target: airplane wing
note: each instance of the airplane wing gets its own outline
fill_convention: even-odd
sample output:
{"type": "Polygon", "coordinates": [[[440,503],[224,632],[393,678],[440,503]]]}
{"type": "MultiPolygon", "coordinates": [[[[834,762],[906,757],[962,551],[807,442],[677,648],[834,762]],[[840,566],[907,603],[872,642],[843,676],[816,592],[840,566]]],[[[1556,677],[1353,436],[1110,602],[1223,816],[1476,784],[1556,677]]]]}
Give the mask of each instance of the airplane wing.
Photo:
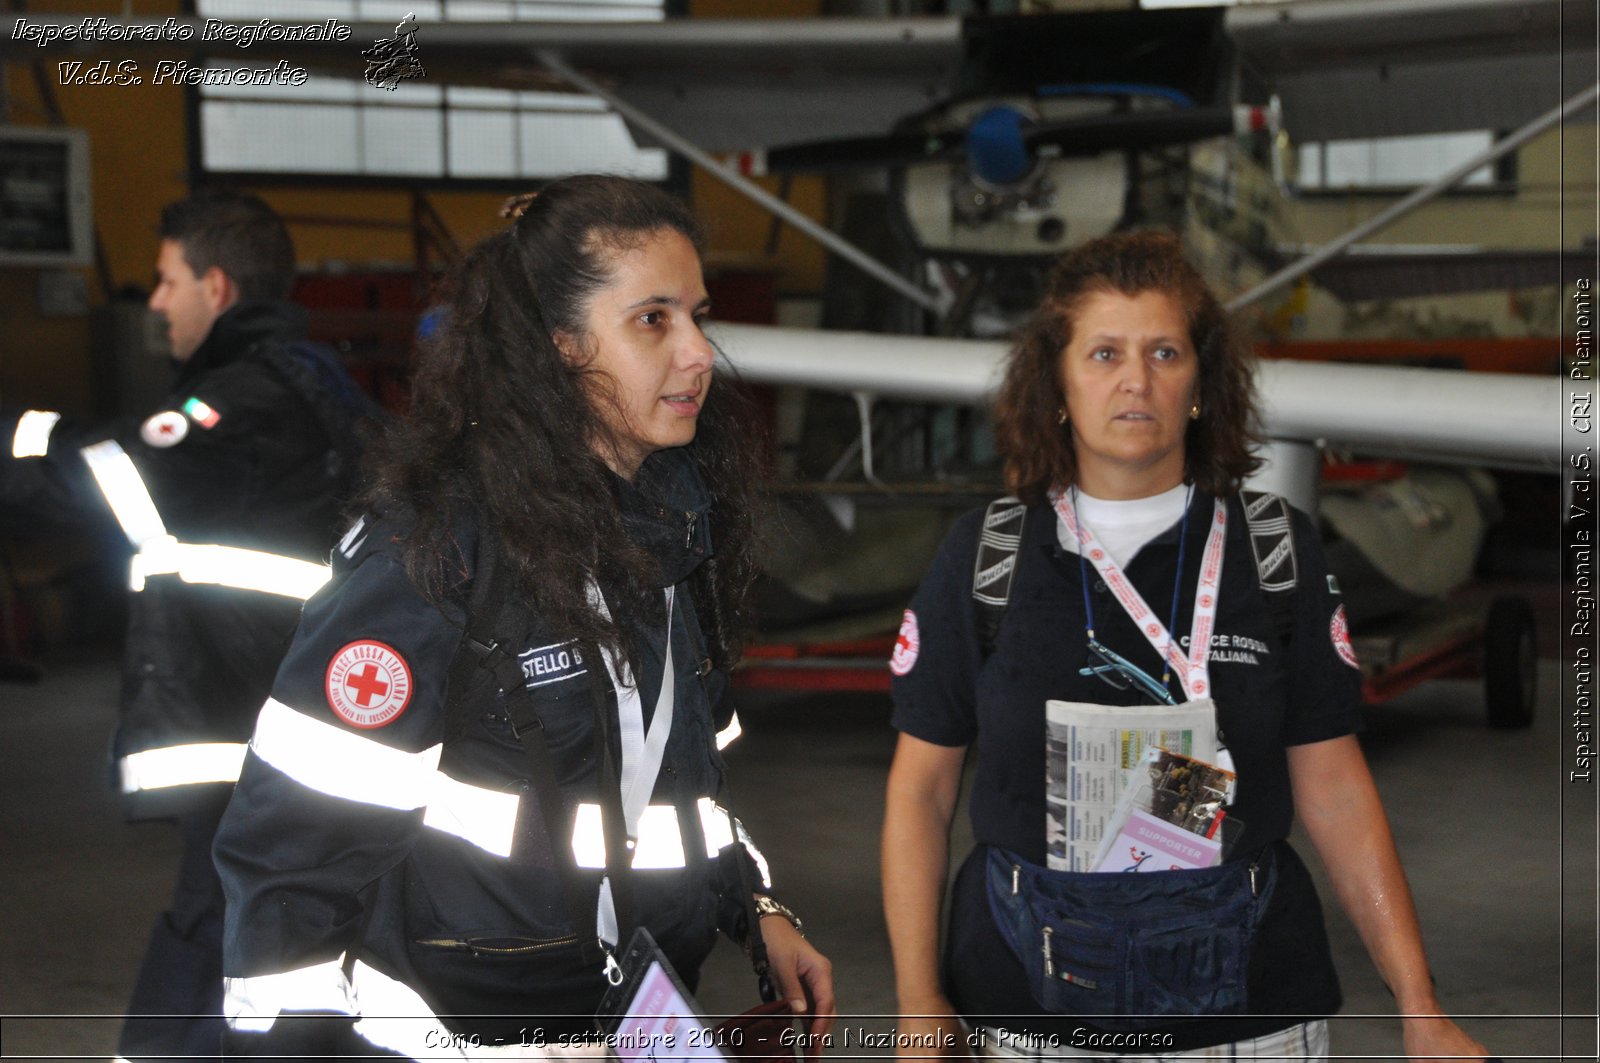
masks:
{"type": "MultiPolygon", "coordinates": [[[[948,95],[963,56],[962,20],[953,17],[885,18],[823,17],[671,20],[648,22],[467,22],[418,20],[418,53],[430,83],[553,90],[567,88],[533,57],[542,50],[555,54],[708,151],[729,152],[773,143],[882,132],[900,118],[948,95]]],[[[97,14],[29,14],[0,18],[0,49],[9,60],[44,58],[52,62],[95,55],[209,58],[272,62],[281,58],[325,74],[357,78],[365,71],[361,50],[395,33],[389,22],[338,22],[350,31],[344,39],[309,42],[259,39],[243,50],[236,41],[206,33],[206,19],[110,19],[120,32],[114,40],[92,30],[97,14]]]]}
{"type": "MultiPolygon", "coordinates": [[[[1323,444],[1340,450],[1416,460],[1555,473],[1561,466],[1562,381],[1555,377],[1290,361],[1261,361],[1257,374],[1266,432],[1274,441],[1323,444]]],[[[981,405],[991,402],[999,383],[1007,345],[998,342],[717,324],[712,335],[744,380],[923,402],[981,405]]]]}
{"type": "MultiPolygon", "coordinates": [[[[1538,248],[1490,248],[1473,245],[1357,245],[1312,271],[1311,279],[1340,299],[1350,302],[1509,289],[1539,287],[1567,283],[1593,269],[1596,254],[1594,246],[1558,250],[1538,248]]],[[[1284,263],[1316,250],[1312,245],[1279,247],[1284,263]]]]}
{"type": "Polygon", "coordinates": [[[1595,75],[1596,4],[1588,0],[1298,0],[1286,3],[1242,4],[1228,10],[1224,26],[1239,50],[1243,67],[1281,97],[1286,131],[1301,142],[1467,130],[1516,128],[1593,83],[1595,75]]]}

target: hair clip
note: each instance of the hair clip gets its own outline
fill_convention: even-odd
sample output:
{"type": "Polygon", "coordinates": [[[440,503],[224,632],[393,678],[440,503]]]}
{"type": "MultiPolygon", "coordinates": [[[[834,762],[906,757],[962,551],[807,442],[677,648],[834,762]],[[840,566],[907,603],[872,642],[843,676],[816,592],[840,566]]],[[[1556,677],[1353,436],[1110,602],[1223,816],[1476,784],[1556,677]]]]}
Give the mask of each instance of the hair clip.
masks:
{"type": "Polygon", "coordinates": [[[538,191],[532,191],[510,197],[503,202],[499,211],[499,217],[506,219],[519,220],[538,195],[538,191]]]}

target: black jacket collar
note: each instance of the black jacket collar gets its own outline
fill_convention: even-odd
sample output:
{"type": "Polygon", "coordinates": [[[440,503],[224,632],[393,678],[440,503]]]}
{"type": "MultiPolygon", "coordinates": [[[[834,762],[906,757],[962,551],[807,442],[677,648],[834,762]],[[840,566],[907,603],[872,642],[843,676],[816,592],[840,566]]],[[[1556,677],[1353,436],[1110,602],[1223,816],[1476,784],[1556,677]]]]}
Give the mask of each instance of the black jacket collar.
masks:
{"type": "Polygon", "coordinates": [[[203,375],[242,359],[256,346],[265,341],[290,342],[305,338],[308,315],[302,308],[292,303],[275,301],[247,301],[237,303],[218,317],[204,340],[191,358],[179,368],[173,390],[181,391],[191,382],[203,375]]]}
{"type": "Polygon", "coordinates": [[[709,527],[710,494],[693,460],[685,448],[670,448],[648,456],[632,484],[617,477],[618,493],[627,534],[635,543],[649,551],[659,562],[661,586],[680,582],[713,553],[709,527]]]}

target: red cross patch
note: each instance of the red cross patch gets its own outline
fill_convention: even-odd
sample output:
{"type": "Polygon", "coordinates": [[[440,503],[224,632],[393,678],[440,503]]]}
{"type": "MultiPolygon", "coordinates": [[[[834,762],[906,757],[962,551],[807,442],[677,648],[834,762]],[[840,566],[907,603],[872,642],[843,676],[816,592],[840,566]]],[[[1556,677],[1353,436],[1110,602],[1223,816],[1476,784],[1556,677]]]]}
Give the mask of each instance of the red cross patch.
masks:
{"type": "Polygon", "coordinates": [[[149,446],[159,448],[171,447],[182,441],[187,435],[189,427],[188,419],[181,413],[171,410],[166,410],[152,415],[143,422],[140,429],[141,439],[149,446]]]}
{"type": "Polygon", "coordinates": [[[1334,612],[1330,624],[1330,635],[1333,646],[1341,659],[1351,667],[1359,669],[1359,662],[1350,638],[1348,623],[1344,607],[1340,604],[1334,612]]]}
{"type": "Polygon", "coordinates": [[[333,656],[326,673],[326,693],[330,707],[341,719],[357,728],[370,729],[384,726],[396,719],[408,706],[413,686],[410,670],[403,658],[389,646],[373,640],[360,640],[347,644],[333,656]]]}
{"type": "Polygon", "coordinates": [[[906,609],[890,660],[890,668],[895,675],[904,676],[912,670],[916,662],[920,646],[917,619],[913,611],[906,609]]]}

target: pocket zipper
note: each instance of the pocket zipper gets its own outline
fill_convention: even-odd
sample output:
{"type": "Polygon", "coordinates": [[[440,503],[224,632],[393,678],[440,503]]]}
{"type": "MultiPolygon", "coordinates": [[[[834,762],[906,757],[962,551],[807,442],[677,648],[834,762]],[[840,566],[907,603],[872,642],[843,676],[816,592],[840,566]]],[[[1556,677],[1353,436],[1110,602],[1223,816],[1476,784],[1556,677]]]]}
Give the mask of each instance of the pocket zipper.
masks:
{"type": "Polygon", "coordinates": [[[513,947],[494,947],[482,945],[472,940],[464,939],[418,939],[416,943],[425,946],[468,952],[474,955],[500,956],[530,954],[577,943],[577,935],[568,935],[563,937],[546,941],[540,941],[513,947]]]}

